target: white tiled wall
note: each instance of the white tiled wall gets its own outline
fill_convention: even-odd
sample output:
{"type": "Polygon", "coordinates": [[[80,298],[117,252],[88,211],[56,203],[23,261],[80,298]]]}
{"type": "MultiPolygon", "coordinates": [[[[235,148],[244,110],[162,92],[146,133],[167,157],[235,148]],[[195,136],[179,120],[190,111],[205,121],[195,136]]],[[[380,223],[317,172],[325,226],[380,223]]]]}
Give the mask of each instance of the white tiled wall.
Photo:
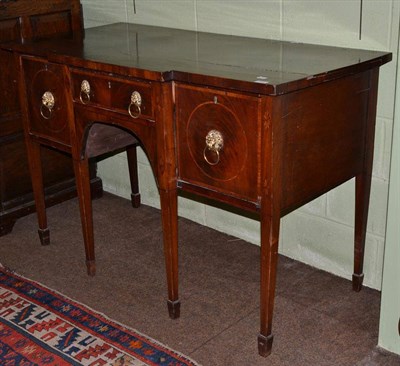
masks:
{"type": "Polygon", "coordinates": [[[206,32],[215,32],[219,33],[277,39],[281,39],[281,4],[279,0],[263,1],[264,0],[242,1],[201,0],[196,2],[197,31],[206,32]]]}
{"type": "MultiPolygon", "coordinates": [[[[82,0],[85,23],[87,27],[120,21],[124,21],[194,30],[323,44],[345,47],[363,48],[392,51],[394,56],[393,61],[381,69],[373,178],[365,260],[365,282],[367,286],[380,289],[381,284],[382,262],[383,258],[393,114],[400,2],[396,0],[328,0],[323,1],[307,0],[88,0],[82,0]]],[[[352,180],[285,217],[282,221],[280,247],[281,253],[347,278],[351,278],[353,251],[354,181],[352,180]]],[[[195,221],[254,243],[259,244],[259,222],[188,200],[179,198],[179,214],[195,221]]],[[[99,174],[102,178],[105,189],[122,196],[129,197],[130,191],[125,155],[119,155],[99,163],[99,174]]],[[[144,204],[159,207],[159,199],[152,173],[145,155],[141,153],[139,157],[140,188],[144,204]]]]}

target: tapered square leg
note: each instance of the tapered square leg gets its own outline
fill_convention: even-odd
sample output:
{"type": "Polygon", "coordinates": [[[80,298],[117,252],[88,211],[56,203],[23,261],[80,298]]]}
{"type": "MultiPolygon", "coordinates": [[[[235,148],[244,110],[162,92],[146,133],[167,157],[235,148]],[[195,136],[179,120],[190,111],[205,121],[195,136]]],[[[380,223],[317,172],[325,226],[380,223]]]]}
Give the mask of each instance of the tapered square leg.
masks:
{"type": "Polygon", "coordinates": [[[352,278],[352,282],[353,290],[357,292],[361,291],[363,284],[364,274],[353,274],[352,278]]]}
{"type": "Polygon", "coordinates": [[[96,272],[96,265],[95,260],[86,260],[87,274],[92,277],[95,276],[96,272]]]}
{"type": "Polygon", "coordinates": [[[280,215],[274,216],[262,215],[261,220],[261,239],[260,262],[260,333],[257,339],[259,355],[265,357],[271,353],[273,340],[272,329],[272,324],[274,303],[276,280],[276,276],[278,253],[279,233],[280,215]]]}
{"type": "Polygon", "coordinates": [[[42,245],[46,245],[50,244],[50,234],[47,222],[45,199],[43,180],[42,164],[41,161],[40,144],[34,142],[28,139],[27,138],[26,143],[28,160],[35,203],[38,220],[38,225],[39,227],[38,232],[40,241],[42,245]]]}
{"type": "Polygon", "coordinates": [[[80,160],[74,159],[74,166],[79,203],[80,209],[80,213],[85,249],[87,272],[89,276],[94,276],[96,271],[93,226],[92,207],[90,187],[89,168],[88,159],[84,159],[80,160]]]}
{"type": "Polygon", "coordinates": [[[362,171],[355,177],[356,192],[355,213],[354,257],[353,290],[358,292],[362,289],[363,279],[364,278],[363,269],[367,224],[371,185],[373,161],[374,146],[376,115],[376,108],[379,70],[376,69],[371,72],[368,112],[368,118],[366,122],[365,137],[365,151],[362,171]]]}
{"type": "Polygon", "coordinates": [[[38,233],[40,240],[41,244],[44,246],[45,246],[50,244],[50,232],[48,228],[44,229],[38,229],[38,233]]]}
{"type": "Polygon", "coordinates": [[[364,278],[363,269],[365,246],[367,224],[369,201],[371,181],[371,175],[364,173],[356,176],[356,197],[355,220],[354,252],[354,272],[352,278],[352,284],[353,290],[358,292],[362,289],[363,279],[364,278]]]}
{"type": "Polygon", "coordinates": [[[176,319],[180,317],[180,302],[179,300],[175,301],[172,301],[168,300],[167,302],[169,314],[169,317],[172,319],[176,319]]]}
{"type": "Polygon", "coordinates": [[[166,267],[168,290],[168,303],[169,316],[174,319],[180,317],[180,304],[178,290],[178,248],[177,225],[177,191],[176,190],[166,191],[160,190],[161,207],[163,231],[164,252],[166,267]]]}
{"type": "Polygon", "coordinates": [[[269,336],[265,336],[261,334],[259,334],[258,337],[258,351],[259,355],[263,357],[267,357],[271,352],[272,350],[273,336],[271,333],[269,336]]]}

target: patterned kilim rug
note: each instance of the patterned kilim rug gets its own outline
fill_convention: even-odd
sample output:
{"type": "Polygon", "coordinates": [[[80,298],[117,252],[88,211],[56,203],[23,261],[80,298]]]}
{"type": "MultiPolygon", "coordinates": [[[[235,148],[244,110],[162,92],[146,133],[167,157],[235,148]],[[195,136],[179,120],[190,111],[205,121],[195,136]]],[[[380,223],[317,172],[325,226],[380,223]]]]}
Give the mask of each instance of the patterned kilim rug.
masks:
{"type": "Polygon", "coordinates": [[[48,366],[77,365],[99,366],[106,365],[120,366],[127,365],[139,366],[150,365],[179,366],[190,365],[194,366],[198,364],[184,356],[137,332],[110,320],[104,316],[37,283],[22,277],[0,267],[0,365],[7,366],[23,366],[44,365],[48,366]]]}

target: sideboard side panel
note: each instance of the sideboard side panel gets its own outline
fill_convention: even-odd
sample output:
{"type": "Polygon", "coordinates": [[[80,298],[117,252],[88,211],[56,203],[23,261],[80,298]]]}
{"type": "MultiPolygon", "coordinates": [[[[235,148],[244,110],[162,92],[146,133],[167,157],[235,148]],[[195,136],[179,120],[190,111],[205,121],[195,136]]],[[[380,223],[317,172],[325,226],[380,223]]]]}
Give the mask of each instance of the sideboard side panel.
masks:
{"type": "Polygon", "coordinates": [[[370,91],[370,73],[369,71],[282,96],[283,102],[281,122],[283,145],[283,179],[282,212],[286,213],[304,204],[353,177],[362,170],[364,158],[367,121],[368,102],[370,91]]]}

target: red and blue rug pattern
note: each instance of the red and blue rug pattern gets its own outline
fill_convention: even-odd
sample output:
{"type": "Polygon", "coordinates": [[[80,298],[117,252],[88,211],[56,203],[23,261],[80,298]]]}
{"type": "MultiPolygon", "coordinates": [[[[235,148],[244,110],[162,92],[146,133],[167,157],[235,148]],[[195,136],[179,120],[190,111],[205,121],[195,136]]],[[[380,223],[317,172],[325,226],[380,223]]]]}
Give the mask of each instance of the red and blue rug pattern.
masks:
{"type": "Polygon", "coordinates": [[[51,366],[76,365],[99,366],[107,365],[118,366],[130,365],[135,366],[155,365],[170,366],[197,366],[195,362],[184,356],[135,331],[110,320],[104,316],[37,283],[17,275],[0,267],[0,366],[22,366],[45,365],[51,366]]]}

